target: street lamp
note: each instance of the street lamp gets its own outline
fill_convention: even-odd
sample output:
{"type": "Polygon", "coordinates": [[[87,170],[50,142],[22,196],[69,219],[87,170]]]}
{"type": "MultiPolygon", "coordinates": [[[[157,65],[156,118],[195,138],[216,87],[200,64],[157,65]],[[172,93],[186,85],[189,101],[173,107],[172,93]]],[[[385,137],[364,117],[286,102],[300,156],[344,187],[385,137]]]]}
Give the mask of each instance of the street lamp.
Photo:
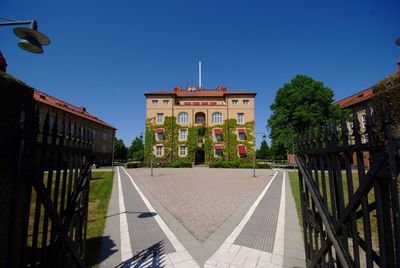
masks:
{"type": "Polygon", "coordinates": [[[253,163],[253,177],[256,177],[255,167],[256,165],[256,135],[262,135],[264,141],[266,138],[266,133],[262,132],[260,133],[254,133],[254,146],[253,163]]]}
{"type": "Polygon", "coordinates": [[[48,37],[42,33],[37,31],[38,26],[36,20],[26,21],[20,21],[12,19],[0,18],[1,20],[5,20],[8,22],[0,22],[0,26],[23,25],[30,24],[30,28],[24,27],[16,27],[13,31],[15,35],[22,39],[18,43],[19,47],[27,51],[32,53],[39,54],[43,53],[42,46],[49,45],[50,41],[48,37]]]}
{"type": "MultiPolygon", "coordinates": [[[[153,176],[153,149],[152,138],[150,135],[150,159],[151,173],[152,178],[153,176]]],[[[143,142],[143,138],[146,133],[145,132],[141,132],[140,134],[140,138],[142,139],[143,142]]]]}

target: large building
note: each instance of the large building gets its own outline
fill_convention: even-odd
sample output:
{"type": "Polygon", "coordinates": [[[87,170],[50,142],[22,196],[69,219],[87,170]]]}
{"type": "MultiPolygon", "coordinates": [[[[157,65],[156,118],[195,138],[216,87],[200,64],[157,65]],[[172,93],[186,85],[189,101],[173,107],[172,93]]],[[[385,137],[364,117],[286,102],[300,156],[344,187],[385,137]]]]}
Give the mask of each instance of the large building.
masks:
{"type": "Polygon", "coordinates": [[[95,164],[99,166],[111,165],[113,154],[113,143],[115,136],[116,128],[115,128],[102,120],[87,112],[85,107],[78,107],[49,95],[34,88],[34,94],[33,96],[39,108],[40,116],[40,123],[43,124],[47,113],[49,113],[49,122],[51,127],[54,122],[56,115],[60,125],[64,118],[67,122],[71,122],[71,133],[77,133],[84,128],[92,130],[93,136],[93,150],[95,157],[95,164]]]}
{"type": "Polygon", "coordinates": [[[146,101],[146,145],[148,149],[145,153],[145,159],[152,153],[156,163],[160,164],[178,161],[187,161],[198,165],[211,163],[217,161],[233,161],[250,162],[254,153],[254,106],[255,92],[231,91],[222,86],[214,90],[209,90],[192,87],[183,88],[179,86],[170,91],[151,92],[145,93],[146,101]]]}

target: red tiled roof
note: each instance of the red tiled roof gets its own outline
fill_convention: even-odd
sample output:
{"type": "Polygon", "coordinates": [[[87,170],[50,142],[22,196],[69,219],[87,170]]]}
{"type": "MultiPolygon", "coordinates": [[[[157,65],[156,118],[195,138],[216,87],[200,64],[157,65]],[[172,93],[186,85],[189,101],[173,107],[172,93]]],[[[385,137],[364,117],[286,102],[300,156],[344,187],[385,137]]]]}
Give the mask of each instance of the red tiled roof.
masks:
{"type": "Polygon", "coordinates": [[[86,109],[82,107],[80,108],[68,103],[51,96],[47,94],[36,89],[34,89],[34,99],[38,102],[51,106],[64,111],[75,115],[91,121],[102,125],[111,128],[115,130],[116,128],[103,121],[87,112],[86,113],[86,109]]]}
{"type": "Polygon", "coordinates": [[[221,90],[198,89],[196,90],[185,90],[166,92],[167,91],[149,92],[144,93],[145,96],[153,95],[169,95],[177,97],[223,97],[226,95],[256,95],[256,92],[237,91],[221,90]]]}
{"type": "Polygon", "coordinates": [[[368,88],[368,89],[361,91],[355,94],[338,101],[335,103],[337,104],[342,108],[347,108],[354,105],[368,100],[373,96],[373,92],[372,88],[368,88]]]}

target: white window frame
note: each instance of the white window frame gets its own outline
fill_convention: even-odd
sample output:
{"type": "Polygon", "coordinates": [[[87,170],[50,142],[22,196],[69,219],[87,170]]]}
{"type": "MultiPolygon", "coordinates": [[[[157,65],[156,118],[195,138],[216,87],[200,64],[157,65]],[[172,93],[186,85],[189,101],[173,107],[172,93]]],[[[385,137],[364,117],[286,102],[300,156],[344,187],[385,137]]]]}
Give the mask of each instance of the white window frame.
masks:
{"type": "Polygon", "coordinates": [[[222,148],[220,149],[214,149],[214,156],[217,157],[222,157],[223,155],[223,153],[222,148]],[[221,154],[219,155],[217,154],[217,150],[221,151],[221,154]]]}
{"type": "Polygon", "coordinates": [[[187,155],[187,146],[185,145],[180,145],[179,148],[179,156],[184,157],[188,156],[187,155]],[[181,153],[184,152],[184,154],[181,153]]]}
{"type": "Polygon", "coordinates": [[[163,105],[164,107],[168,107],[169,104],[169,100],[163,100],[163,105]]]}
{"type": "Polygon", "coordinates": [[[152,103],[152,105],[153,107],[158,105],[158,100],[154,100],[153,98],[152,103]]]}
{"type": "Polygon", "coordinates": [[[178,124],[188,124],[189,120],[189,117],[187,112],[181,112],[179,113],[178,114],[178,124]]]}
{"type": "Polygon", "coordinates": [[[240,141],[245,141],[246,139],[246,133],[238,133],[237,136],[237,140],[240,141]],[[241,135],[243,135],[243,139],[242,140],[241,135]]]}
{"type": "Polygon", "coordinates": [[[243,113],[237,113],[237,120],[238,124],[244,124],[245,122],[245,114],[243,113]],[[242,120],[239,119],[242,118],[242,120]]]}
{"type": "Polygon", "coordinates": [[[156,118],[156,123],[159,124],[163,124],[164,120],[164,113],[157,113],[156,118]],[[161,120],[158,119],[162,118],[161,119],[161,120]]]}
{"type": "Polygon", "coordinates": [[[212,115],[212,124],[217,125],[218,125],[222,124],[223,120],[223,116],[221,112],[214,112],[212,115]]]}
{"type": "Polygon", "coordinates": [[[179,129],[179,141],[186,141],[187,139],[188,133],[188,129],[179,129]],[[182,137],[182,133],[185,132],[184,137],[183,139],[182,137]]]}
{"type": "Polygon", "coordinates": [[[155,136],[157,141],[163,141],[165,137],[164,136],[164,132],[160,133],[155,133],[156,135],[155,136]],[[162,137],[160,140],[159,135],[163,136],[162,137]]]}
{"type": "Polygon", "coordinates": [[[155,148],[156,146],[155,151],[155,156],[158,157],[162,157],[164,153],[164,147],[161,145],[156,145],[155,148]]]}
{"type": "Polygon", "coordinates": [[[249,100],[243,100],[243,106],[249,106],[249,100]]]}
{"type": "Polygon", "coordinates": [[[237,107],[238,105],[238,100],[231,100],[232,105],[233,107],[237,107]]]}

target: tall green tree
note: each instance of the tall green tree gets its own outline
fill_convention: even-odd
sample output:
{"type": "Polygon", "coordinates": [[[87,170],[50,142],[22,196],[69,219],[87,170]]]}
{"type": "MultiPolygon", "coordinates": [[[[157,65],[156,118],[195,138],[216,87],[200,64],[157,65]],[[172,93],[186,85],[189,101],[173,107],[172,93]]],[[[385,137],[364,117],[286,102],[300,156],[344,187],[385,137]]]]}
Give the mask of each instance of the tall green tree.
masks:
{"type": "Polygon", "coordinates": [[[321,82],[315,80],[310,77],[303,75],[298,75],[277,91],[274,102],[270,107],[272,111],[272,115],[268,120],[268,126],[270,129],[270,137],[272,140],[271,150],[274,158],[278,159],[282,159],[286,158],[286,154],[293,151],[293,143],[302,130],[322,125],[331,120],[339,119],[342,113],[338,105],[333,104],[333,93],[331,89],[327,87],[321,82]]]}
{"type": "Polygon", "coordinates": [[[127,160],[128,156],[128,150],[125,145],[122,139],[119,139],[115,138],[114,149],[114,156],[115,160],[127,160]]]}
{"type": "Polygon", "coordinates": [[[138,137],[136,137],[132,142],[132,143],[128,151],[129,158],[134,161],[141,161],[141,163],[144,159],[144,147],[142,139],[138,137]]]}
{"type": "Polygon", "coordinates": [[[258,159],[265,160],[270,159],[270,150],[266,141],[264,139],[261,143],[260,147],[256,152],[256,158],[258,159]]]}

